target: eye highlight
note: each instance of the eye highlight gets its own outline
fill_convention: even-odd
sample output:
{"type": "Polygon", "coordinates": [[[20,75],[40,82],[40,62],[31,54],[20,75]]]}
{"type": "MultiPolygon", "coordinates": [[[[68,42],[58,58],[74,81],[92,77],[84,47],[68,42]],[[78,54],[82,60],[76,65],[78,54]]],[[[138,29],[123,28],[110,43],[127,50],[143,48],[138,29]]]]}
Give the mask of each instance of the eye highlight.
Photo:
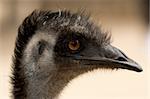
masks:
{"type": "Polygon", "coordinates": [[[70,42],[69,40],[68,47],[71,51],[76,51],[80,48],[80,44],[79,40],[71,40],[70,42]]]}

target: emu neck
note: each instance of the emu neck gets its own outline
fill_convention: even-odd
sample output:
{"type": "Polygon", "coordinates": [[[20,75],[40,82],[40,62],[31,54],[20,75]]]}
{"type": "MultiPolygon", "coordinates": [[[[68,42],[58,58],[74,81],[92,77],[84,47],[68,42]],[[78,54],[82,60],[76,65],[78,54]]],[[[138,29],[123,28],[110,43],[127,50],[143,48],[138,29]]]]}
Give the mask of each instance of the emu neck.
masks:
{"type": "Polygon", "coordinates": [[[33,79],[29,79],[29,81],[27,93],[27,99],[58,99],[58,97],[60,93],[63,89],[69,82],[71,80],[76,77],[76,76],[80,74],[79,72],[74,72],[73,70],[67,71],[63,70],[65,71],[57,71],[57,73],[53,73],[53,76],[46,76],[42,78],[38,79],[37,78],[35,79],[31,78],[33,79]]]}

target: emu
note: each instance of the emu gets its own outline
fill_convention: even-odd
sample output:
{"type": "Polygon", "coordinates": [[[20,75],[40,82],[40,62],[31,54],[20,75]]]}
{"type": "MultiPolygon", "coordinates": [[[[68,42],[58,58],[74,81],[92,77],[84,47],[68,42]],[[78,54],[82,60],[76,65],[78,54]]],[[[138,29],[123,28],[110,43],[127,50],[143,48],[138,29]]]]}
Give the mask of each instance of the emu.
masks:
{"type": "Polygon", "coordinates": [[[13,86],[12,94],[14,99],[56,99],[59,94],[67,84],[69,81],[82,74],[95,69],[120,69],[118,68],[132,70],[137,72],[141,72],[142,68],[135,62],[131,59],[126,56],[122,51],[115,47],[110,44],[110,37],[107,33],[103,33],[100,28],[90,21],[89,17],[81,13],[72,13],[69,11],[41,11],[35,10],[27,17],[25,19],[20,27],[19,27],[15,45],[13,61],[13,73],[11,79],[13,86]]]}

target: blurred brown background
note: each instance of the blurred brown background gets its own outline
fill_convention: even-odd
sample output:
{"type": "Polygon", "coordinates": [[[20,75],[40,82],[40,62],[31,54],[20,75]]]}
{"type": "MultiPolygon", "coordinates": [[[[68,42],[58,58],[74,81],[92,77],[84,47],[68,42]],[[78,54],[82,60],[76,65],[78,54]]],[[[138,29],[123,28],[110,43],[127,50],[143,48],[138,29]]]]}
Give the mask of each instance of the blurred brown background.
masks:
{"type": "Polygon", "coordinates": [[[149,2],[148,0],[0,0],[0,99],[10,99],[10,93],[11,87],[9,83],[10,80],[9,77],[11,73],[11,62],[12,64],[11,58],[13,54],[14,45],[18,27],[26,16],[28,15],[35,9],[65,10],[66,9],[71,11],[76,12],[82,9],[91,14],[91,19],[97,24],[102,26],[103,31],[110,31],[112,35],[112,44],[121,49],[130,57],[137,61],[141,65],[144,70],[142,73],[138,73],[130,71],[123,70],[113,71],[105,71],[100,70],[89,73],[77,78],[71,82],[67,88],[66,87],[59,99],[120,99],[150,99],[150,79],[148,75],[150,75],[150,69],[148,65],[150,65],[148,56],[148,38],[150,40],[150,36],[148,37],[149,12],[148,8],[149,2]]]}

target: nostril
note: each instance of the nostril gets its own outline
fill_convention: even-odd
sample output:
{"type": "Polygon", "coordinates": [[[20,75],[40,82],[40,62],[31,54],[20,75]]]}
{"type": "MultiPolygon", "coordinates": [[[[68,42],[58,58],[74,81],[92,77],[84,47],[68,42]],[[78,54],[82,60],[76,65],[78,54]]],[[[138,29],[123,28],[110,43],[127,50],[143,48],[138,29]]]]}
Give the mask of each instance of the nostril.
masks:
{"type": "Polygon", "coordinates": [[[115,60],[124,61],[128,61],[126,59],[122,57],[119,57],[115,60]]]}

